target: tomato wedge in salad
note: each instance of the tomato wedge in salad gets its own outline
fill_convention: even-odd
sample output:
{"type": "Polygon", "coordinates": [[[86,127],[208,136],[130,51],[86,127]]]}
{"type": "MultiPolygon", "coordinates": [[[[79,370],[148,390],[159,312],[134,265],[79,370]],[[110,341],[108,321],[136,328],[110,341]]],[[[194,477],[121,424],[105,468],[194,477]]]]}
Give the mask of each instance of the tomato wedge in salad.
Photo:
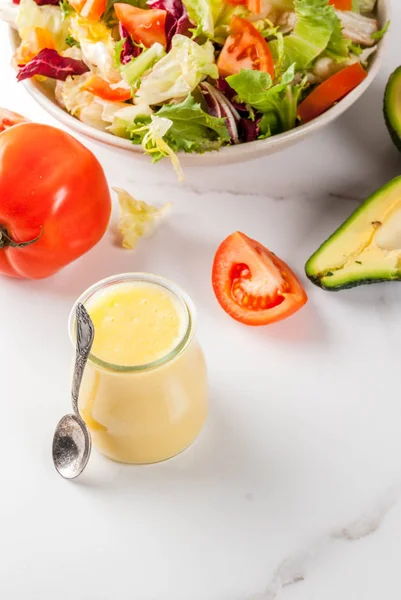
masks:
{"type": "Polygon", "coordinates": [[[347,11],[352,11],[352,4],[353,6],[352,0],[329,0],[329,5],[331,5],[338,10],[347,11]]]}
{"type": "Polygon", "coordinates": [[[240,232],[235,232],[223,241],[215,256],[212,273],[212,284],[217,299],[222,308],[234,319],[245,324],[255,326],[267,325],[285,319],[300,309],[307,301],[307,296],[301,284],[296,276],[286,264],[261,244],[240,232]]]}
{"type": "Polygon", "coordinates": [[[266,72],[274,78],[274,64],[273,57],[267,42],[263,37],[251,23],[245,19],[234,15],[231,20],[230,26],[231,32],[224,45],[217,60],[217,64],[219,72],[222,77],[240,73],[244,69],[256,70],[266,72]]]}
{"type": "Polygon", "coordinates": [[[298,115],[304,123],[314,119],[326,111],[335,103],[342,99],[363,81],[367,77],[367,73],[363,67],[357,62],[341,70],[330,77],[312,91],[298,107],[298,115]]]}
{"type": "Polygon", "coordinates": [[[148,48],[157,42],[166,47],[166,36],[165,31],[166,11],[159,9],[142,9],[123,3],[115,3],[114,7],[117,18],[132,37],[135,42],[144,44],[148,48]]]}

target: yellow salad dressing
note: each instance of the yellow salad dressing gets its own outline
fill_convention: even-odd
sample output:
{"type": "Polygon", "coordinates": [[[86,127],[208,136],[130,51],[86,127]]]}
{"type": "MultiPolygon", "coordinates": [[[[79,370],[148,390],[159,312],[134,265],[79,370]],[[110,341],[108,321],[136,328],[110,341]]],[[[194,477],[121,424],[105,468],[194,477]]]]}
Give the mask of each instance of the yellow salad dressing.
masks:
{"type": "Polygon", "coordinates": [[[139,274],[127,274],[104,280],[86,292],[80,300],[84,303],[94,323],[95,335],[91,356],[85,371],[79,399],[80,412],[91,431],[94,444],[102,453],[115,460],[132,463],[149,463],[164,460],[180,452],[192,443],[200,431],[206,418],[208,398],[206,368],[202,351],[194,336],[195,312],[191,302],[175,285],[154,276],[139,274]]]}

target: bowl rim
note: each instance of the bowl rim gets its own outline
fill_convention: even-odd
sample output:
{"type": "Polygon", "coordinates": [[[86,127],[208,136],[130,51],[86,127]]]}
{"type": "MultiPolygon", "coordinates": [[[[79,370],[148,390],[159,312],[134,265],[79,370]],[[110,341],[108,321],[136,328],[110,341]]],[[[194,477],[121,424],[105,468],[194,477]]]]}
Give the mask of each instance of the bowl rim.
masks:
{"type": "MultiPolygon", "coordinates": [[[[203,163],[217,159],[221,163],[249,159],[275,152],[300,140],[335,120],[347,110],[367,89],[373,81],[381,68],[388,40],[388,34],[379,41],[368,70],[368,76],[357,87],[330,109],[318,117],[307,123],[285,132],[264,139],[222,147],[216,151],[202,153],[179,153],[181,162],[190,163],[203,163]]],[[[38,104],[57,120],[78,133],[107,145],[143,155],[142,145],[135,145],[129,140],[114,135],[86,124],[70,114],[56,102],[55,97],[50,98],[43,89],[42,83],[32,80],[27,80],[22,82],[25,88],[38,104]]],[[[390,18],[390,0],[377,0],[376,10],[381,23],[387,22],[390,18]]],[[[9,33],[12,49],[16,49],[18,33],[10,27],[9,33]]]]}

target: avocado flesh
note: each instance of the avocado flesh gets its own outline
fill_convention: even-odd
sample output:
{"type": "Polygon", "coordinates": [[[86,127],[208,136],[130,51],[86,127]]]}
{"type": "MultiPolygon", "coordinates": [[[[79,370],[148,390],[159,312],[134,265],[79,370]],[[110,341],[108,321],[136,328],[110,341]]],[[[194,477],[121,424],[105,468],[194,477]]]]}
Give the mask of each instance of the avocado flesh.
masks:
{"type": "Polygon", "coordinates": [[[311,257],[306,263],[305,270],[308,277],[314,283],[324,289],[335,291],[364,284],[392,280],[401,280],[401,177],[397,177],[381,188],[363,203],[345,222],[311,257]]]}
{"type": "Polygon", "coordinates": [[[397,148],[401,151],[401,67],[398,67],[391,76],[386,87],[384,99],[384,115],[386,124],[392,139],[397,148]]]}

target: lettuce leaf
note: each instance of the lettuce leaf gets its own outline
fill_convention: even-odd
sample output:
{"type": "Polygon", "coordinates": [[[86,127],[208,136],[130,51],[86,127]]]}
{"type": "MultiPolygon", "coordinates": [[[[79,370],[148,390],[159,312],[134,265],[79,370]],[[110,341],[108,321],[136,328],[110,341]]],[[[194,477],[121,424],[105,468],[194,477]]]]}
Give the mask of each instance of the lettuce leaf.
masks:
{"type": "Polygon", "coordinates": [[[153,114],[149,117],[139,116],[134,123],[128,126],[128,130],[133,144],[141,144],[146,154],[149,154],[152,158],[152,162],[156,162],[160,160],[164,157],[169,157],[177,174],[180,181],[183,181],[184,177],[182,169],[177,156],[173,149],[168,143],[165,138],[166,135],[173,123],[168,119],[153,114]]]}
{"type": "Polygon", "coordinates": [[[351,40],[347,39],[343,36],[343,29],[342,24],[340,20],[333,10],[334,16],[332,22],[332,33],[329,42],[327,46],[326,53],[330,56],[335,59],[345,59],[349,57],[350,52],[351,40]]]}
{"type": "Polygon", "coordinates": [[[113,115],[112,125],[107,129],[116,136],[130,138],[130,133],[131,127],[138,117],[143,119],[145,116],[145,122],[148,115],[150,116],[153,112],[148,105],[132,105],[126,104],[113,115]]]}
{"type": "Polygon", "coordinates": [[[22,41],[29,40],[31,35],[37,29],[41,29],[47,31],[52,37],[54,41],[56,49],[60,52],[68,47],[65,41],[69,34],[69,19],[64,19],[60,7],[50,5],[38,6],[34,0],[21,0],[18,9],[18,14],[16,20],[16,26],[20,37],[22,41]]]}
{"type": "Polygon", "coordinates": [[[157,112],[157,116],[166,118],[172,122],[171,128],[166,132],[166,139],[171,146],[175,151],[196,152],[202,153],[206,151],[218,149],[224,142],[230,142],[230,136],[225,119],[214,117],[203,111],[200,104],[196,102],[192,95],[188,95],[185,100],[177,104],[169,104],[165,105],[157,112]]]}
{"type": "Polygon", "coordinates": [[[203,35],[209,38],[215,39],[216,33],[216,28],[221,28],[224,26],[228,26],[230,19],[233,14],[243,10],[247,13],[245,7],[236,6],[235,2],[230,4],[227,0],[183,0],[185,6],[192,22],[196,24],[195,36],[203,35]]]}
{"type": "MultiPolygon", "coordinates": [[[[327,49],[335,54],[346,57],[348,53],[348,42],[343,38],[341,30],[341,23],[337,16],[333,7],[328,5],[327,0],[294,0],[294,6],[297,17],[296,24],[292,33],[284,38],[284,53],[283,68],[287,68],[292,64],[296,64],[296,70],[306,70],[317,57],[327,49]]],[[[270,46],[274,55],[278,56],[279,52],[278,41],[271,41],[270,46]]]]}
{"type": "Polygon", "coordinates": [[[190,20],[197,25],[196,35],[198,35],[202,33],[209,37],[212,37],[214,33],[214,20],[211,0],[184,0],[184,5],[188,13],[190,20]]]}
{"type": "Polygon", "coordinates": [[[273,82],[271,76],[267,73],[259,71],[249,70],[243,70],[238,74],[229,76],[226,79],[228,83],[235,91],[239,100],[251,106],[260,112],[267,112],[271,110],[271,98],[275,95],[284,91],[294,78],[294,65],[292,65],[282,76],[279,84],[273,86],[273,82]]]}
{"type": "Polygon", "coordinates": [[[79,42],[95,43],[100,42],[104,43],[111,52],[114,48],[114,42],[111,31],[103,21],[95,21],[89,20],[75,13],[70,16],[69,29],[69,33],[79,42]]]}
{"type": "Polygon", "coordinates": [[[359,9],[361,13],[368,13],[373,12],[374,9],[376,4],[376,0],[356,0],[357,4],[358,2],[359,9]]]}
{"type": "Polygon", "coordinates": [[[150,69],[161,59],[166,55],[164,48],[160,43],[156,42],[151,47],[144,50],[139,56],[132,58],[130,62],[121,68],[121,72],[126,82],[131,86],[136,87],[143,73],[150,69]]]}
{"type": "Polygon", "coordinates": [[[375,41],[377,42],[377,41],[381,40],[388,31],[390,26],[390,21],[387,21],[384,26],[384,27],[377,31],[371,34],[371,38],[375,41]]]}
{"type": "Polygon", "coordinates": [[[196,102],[191,94],[181,103],[165,105],[155,114],[148,115],[140,114],[132,121],[122,119],[124,113],[129,120],[128,109],[123,109],[117,113],[119,132],[124,123],[128,135],[134,144],[141,144],[145,152],[150,155],[154,163],[166,156],[170,158],[180,180],[184,178],[176,152],[195,152],[202,153],[206,151],[217,150],[222,144],[230,142],[230,135],[225,120],[214,117],[203,111],[200,104],[196,102]]]}
{"type": "Polygon", "coordinates": [[[73,14],[69,20],[69,35],[73,37],[78,43],[82,51],[83,59],[90,67],[95,74],[111,82],[118,82],[121,78],[120,74],[115,66],[115,43],[112,35],[112,31],[102,21],[92,21],[84,18],[77,14],[73,14]]]}
{"type": "MultiPolygon", "coordinates": [[[[143,139],[149,130],[145,128],[154,123],[159,126],[158,135],[163,130],[162,137],[175,152],[202,152],[218,149],[222,144],[230,142],[230,135],[224,118],[216,118],[203,111],[200,104],[196,102],[191,94],[183,101],[176,104],[166,104],[154,115],[148,116],[141,114],[132,122],[125,121],[126,129],[134,143],[143,143],[143,139]]],[[[163,156],[158,155],[156,161],[163,156]]]]}
{"type": "Polygon", "coordinates": [[[68,77],[65,82],[61,81],[57,81],[55,91],[56,100],[62,106],[71,114],[76,117],[84,123],[100,130],[107,130],[113,122],[116,114],[120,111],[125,109],[128,105],[124,103],[106,101],[83,89],[84,85],[92,75],[90,72],[79,76],[68,77]]]}
{"type": "Polygon", "coordinates": [[[262,72],[250,70],[243,70],[238,74],[227,77],[227,81],[237,94],[238,100],[247,104],[263,115],[260,125],[260,131],[263,137],[276,133],[286,131],[295,127],[297,116],[297,106],[302,92],[306,84],[305,78],[299,85],[292,85],[295,65],[291,65],[287,71],[283,74],[278,84],[274,85],[269,74],[262,72]]]}
{"type": "Polygon", "coordinates": [[[120,207],[120,215],[118,227],[122,240],[122,246],[127,249],[134,249],[139,239],[151,236],[162,220],[170,210],[172,205],[171,202],[167,203],[159,208],[136,199],[126,191],[120,188],[112,188],[117,194],[120,207]]]}
{"type": "Polygon", "coordinates": [[[173,38],[171,51],[163,58],[157,62],[150,73],[142,78],[140,86],[135,99],[152,106],[174,99],[181,99],[191,93],[207,76],[217,79],[218,71],[215,62],[213,45],[209,40],[202,46],[185,36],[177,34],[173,38]]]}

